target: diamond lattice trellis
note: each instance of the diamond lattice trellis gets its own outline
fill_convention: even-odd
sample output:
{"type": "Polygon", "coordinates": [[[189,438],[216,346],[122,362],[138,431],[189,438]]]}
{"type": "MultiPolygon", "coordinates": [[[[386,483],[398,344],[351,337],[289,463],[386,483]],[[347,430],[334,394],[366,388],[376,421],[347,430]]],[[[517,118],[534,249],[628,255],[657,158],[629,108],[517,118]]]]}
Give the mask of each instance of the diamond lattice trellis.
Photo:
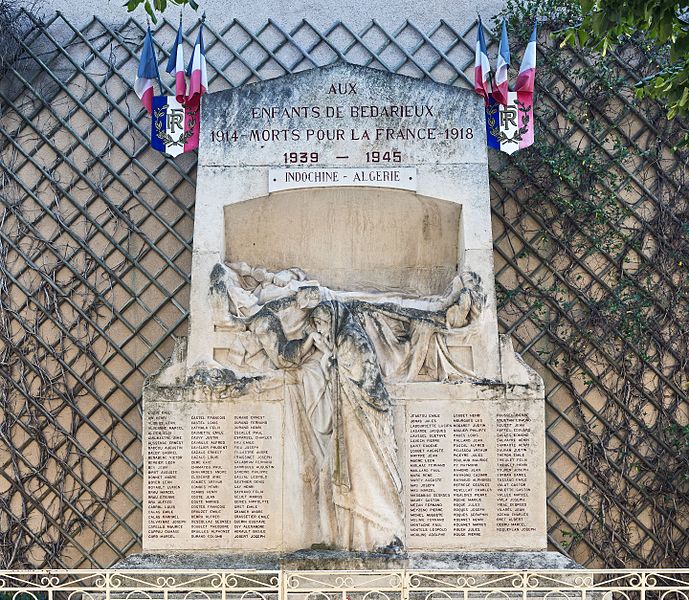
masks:
{"type": "MultiPolygon", "coordinates": [[[[79,29],[58,13],[43,23],[24,12],[31,25],[0,85],[0,153],[3,203],[0,221],[0,397],[3,409],[0,433],[0,542],[4,566],[106,566],[139,549],[141,524],[141,385],[171,353],[175,338],[186,334],[195,177],[195,155],[166,159],[147,147],[149,120],[132,90],[144,29],[133,20],[114,28],[97,16],[79,29]]],[[[545,377],[548,394],[548,518],[551,544],[587,565],[678,564],[687,557],[687,458],[679,433],[687,413],[687,294],[686,273],[689,211],[684,173],[687,155],[675,149],[678,127],[664,123],[660,105],[635,103],[628,89],[645,65],[637,52],[623,50],[610,58],[603,74],[580,52],[550,48],[540,55],[537,125],[542,148],[511,158],[493,157],[491,176],[497,285],[502,330],[512,334],[517,348],[545,377]],[[575,199],[594,185],[601,202],[581,207],[575,199]],[[583,166],[584,176],[571,174],[571,156],[607,164],[583,166]],[[552,178],[568,193],[552,197],[552,178]]],[[[358,31],[339,21],[323,31],[304,21],[288,31],[272,20],[254,32],[236,20],[205,33],[211,91],[325,65],[340,60],[470,88],[476,25],[460,32],[446,21],[425,32],[409,21],[390,31],[373,22],[358,31]]],[[[175,25],[163,20],[153,35],[161,58],[174,37],[175,25]]],[[[184,34],[191,46],[199,25],[184,34]]]]}

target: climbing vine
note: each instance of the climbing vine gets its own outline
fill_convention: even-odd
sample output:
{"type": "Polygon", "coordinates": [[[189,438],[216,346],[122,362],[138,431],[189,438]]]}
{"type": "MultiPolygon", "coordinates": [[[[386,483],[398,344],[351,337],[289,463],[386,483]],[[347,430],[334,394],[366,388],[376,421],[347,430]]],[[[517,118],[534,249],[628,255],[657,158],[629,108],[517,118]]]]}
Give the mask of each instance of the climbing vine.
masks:
{"type": "Polygon", "coordinates": [[[688,127],[679,120],[668,121],[663,105],[635,98],[634,84],[654,69],[663,56],[652,55],[641,34],[622,40],[620,46],[605,56],[561,45],[561,33],[577,19],[578,2],[509,0],[505,12],[514,40],[527,40],[536,10],[541,15],[535,110],[537,140],[533,148],[493,161],[492,183],[495,212],[501,217],[513,202],[520,212],[495,246],[510,249],[514,268],[510,285],[498,276],[498,294],[505,327],[536,327],[547,334],[527,354],[539,370],[548,369],[552,461],[576,461],[582,466],[573,479],[550,482],[561,491],[550,498],[551,542],[585,564],[612,567],[684,565],[689,557],[689,538],[685,535],[689,512],[689,193],[686,169],[689,153],[679,145],[688,127]],[[574,399],[572,406],[561,406],[561,389],[574,399]]]}

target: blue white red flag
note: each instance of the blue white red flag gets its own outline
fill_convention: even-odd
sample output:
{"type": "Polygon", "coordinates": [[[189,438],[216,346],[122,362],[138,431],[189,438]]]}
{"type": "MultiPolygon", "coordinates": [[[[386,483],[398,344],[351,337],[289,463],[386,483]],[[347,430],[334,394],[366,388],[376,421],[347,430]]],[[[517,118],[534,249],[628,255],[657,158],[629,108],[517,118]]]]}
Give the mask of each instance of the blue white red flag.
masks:
{"type": "Polygon", "coordinates": [[[485,110],[486,118],[487,142],[488,146],[510,154],[532,145],[534,141],[533,92],[513,92],[509,91],[506,105],[498,103],[493,97],[489,97],[489,103],[485,110]]]}
{"type": "Polygon", "coordinates": [[[134,85],[134,90],[149,114],[152,114],[152,105],[154,94],[153,86],[155,80],[159,80],[158,64],[156,59],[153,41],[150,28],[149,27],[145,36],[136,79],[134,85]]]}
{"type": "MultiPolygon", "coordinates": [[[[508,70],[510,63],[510,55],[507,37],[506,24],[503,19],[502,32],[499,47],[495,82],[489,94],[479,89],[478,66],[476,70],[476,91],[486,99],[486,126],[488,146],[510,154],[534,144],[533,96],[535,77],[537,33],[536,22],[526,48],[514,92],[510,91],[508,85],[508,70]]],[[[479,49],[483,32],[479,30],[479,40],[477,40],[477,66],[479,49]]],[[[485,62],[489,61],[486,54],[485,62]]]]}
{"type": "Polygon", "coordinates": [[[488,57],[486,44],[481,20],[479,17],[478,30],[475,51],[475,90],[479,95],[483,96],[487,106],[489,96],[491,92],[490,71],[490,65],[488,57]]]}
{"type": "Polygon", "coordinates": [[[201,24],[193,52],[192,57],[188,65],[187,74],[190,78],[189,92],[187,99],[187,105],[198,107],[201,95],[205,93],[208,87],[207,70],[204,44],[203,41],[203,22],[201,24]]]}
{"type": "Polygon", "coordinates": [[[526,92],[534,92],[536,61],[537,29],[537,23],[534,21],[534,27],[523,57],[519,73],[515,87],[515,91],[526,92]]]}
{"type": "Polygon", "coordinates": [[[495,81],[493,88],[493,97],[498,103],[506,105],[508,102],[508,72],[510,65],[510,53],[505,19],[503,19],[502,26],[502,31],[499,45],[496,68],[495,81]]]}
{"type": "Polygon", "coordinates": [[[175,79],[175,93],[178,102],[184,103],[186,95],[186,83],[185,68],[183,52],[183,35],[181,19],[175,41],[170,53],[166,68],[166,72],[171,74],[174,73],[175,79]]]}
{"type": "Polygon", "coordinates": [[[199,141],[199,114],[198,105],[191,107],[178,101],[175,96],[154,96],[153,101],[151,144],[153,148],[174,157],[180,154],[197,148],[199,141]]]}

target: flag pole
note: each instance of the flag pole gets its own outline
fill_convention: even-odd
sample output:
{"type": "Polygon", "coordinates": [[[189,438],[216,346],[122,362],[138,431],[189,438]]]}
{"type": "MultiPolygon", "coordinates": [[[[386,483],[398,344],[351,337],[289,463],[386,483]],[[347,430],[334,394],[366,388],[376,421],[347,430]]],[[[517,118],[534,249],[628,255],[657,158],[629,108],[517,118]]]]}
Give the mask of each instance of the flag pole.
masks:
{"type": "MultiPolygon", "coordinates": [[[[491,95],[494,94],[494,77],[492,69],[490,69],[488,75],[489,75],[489,79],[491,90],[491,95]]],[[[481,20],[479,16],[479,25],[483,30],[483,25],[481,20]]],[[[487,52],[487,45],[486,47],[486,54],[487,52]]]]}

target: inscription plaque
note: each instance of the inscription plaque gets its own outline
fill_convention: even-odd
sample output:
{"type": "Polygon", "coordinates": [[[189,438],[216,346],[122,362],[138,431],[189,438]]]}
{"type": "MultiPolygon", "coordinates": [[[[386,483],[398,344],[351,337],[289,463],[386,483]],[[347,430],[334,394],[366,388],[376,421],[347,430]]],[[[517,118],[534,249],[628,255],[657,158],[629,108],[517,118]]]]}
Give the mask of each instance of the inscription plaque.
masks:
{"type": "Polygon", "coordinates": [[[515,401],[430,401],[407,403],[407,423],[406,458],[408,485],[407,509],[408,519],[408,548],[413,549],[452,549],[459,546],[471,549],[488,549],[529,546],[540,541],[544,518],[542,507],[543,492],[538,468],[544,468],[544,458],[538,430],[542,424],[542,416],[533,402],[515,401]],[[519,538],[510,542],[505,533],[519,533],[519,538]]]}
{"type": "Polygon", "coordinates": [[[451,87],[427,82],[422,85],[410,78],[402,77],[392,79],[385,74],[350,65],[337,65],[320,69],[317,76],[312,72],[296,75],[291,89],[285,86],[275,94],[276,82],[263,82],[225,93],[224,105],[206,103],[200,141],[199,159],[203,165],[216,166],[219,154],[225,165],[308,168],[333,167],[401,167],[411,164],[463,164],[482,161],[485,154],[485,126],[476,99],[451,87]],[[345,79],[355,87],[339,89],[335,79],[345,79]]]}
{"type": "Polygon", "coordinates": [[[350,186],[359,187],[381,187],[416,190],[416,168],[403,167],[396,169],[392,168],[332,169],[300,169],[296,168],[288,169],[270,169],[268,191],[271,192],[297,188],[350,186]]]}
{"type": "Polygon", "coordinates": [[[144,532],[147,550],[162,550],[174,547],[193,549],[216,549],[220,547],[264,548],[280,529],[280,511],[282,496],[282,474],[281,405],[269,403],[193,402],[147,402],[146,410],[145,455],[146,459],[145,510],[144,532]]]}
{"type": "Polygon", "coordinates": [[[164,544],[166,540],[175,540],[189,523],[189,518],[178,509],[179,490],[183,487],[185,455],[184,428],[183,424],[174,419],[172,407],[163,405],[158,412],[147,412],[147,425],[145,429],[146,484],[145,488],[146,508],[146,517],[144,534],[150,542],[164,544]]]}

